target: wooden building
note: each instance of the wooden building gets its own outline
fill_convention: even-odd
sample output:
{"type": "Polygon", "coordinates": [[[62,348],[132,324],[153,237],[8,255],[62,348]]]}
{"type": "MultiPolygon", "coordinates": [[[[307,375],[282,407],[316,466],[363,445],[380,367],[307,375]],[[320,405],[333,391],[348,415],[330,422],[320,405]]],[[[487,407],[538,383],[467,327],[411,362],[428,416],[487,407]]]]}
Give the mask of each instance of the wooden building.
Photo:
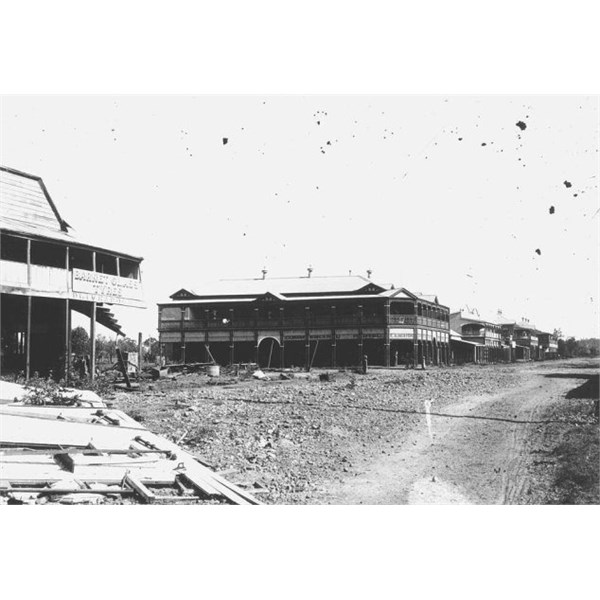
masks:
{"type": "Polygon", "coordinates": [[[530,323],[529,319],[523,318],[519,321],[515,319],[507,317],[499,310],[496,319],[501,327],[503,342],[511,348],[511,360],[538,360],[540,357],[539,349],[540,347],[538,335],[540,332],[536,328],[534,324],[530,323]]]}
{"type": "MultiPolygon", "coordinates": [[[[484,363],[496,362],[504,360],[505,356],[502,340],[502,328],[493,318],[481,314],[477,309],[466,307],[450,314],[450,328],[459,334],[460,339],[454,334],[450,341],[459,343],[470,342],[473,346],[473,362],[484,363]]],[[[459,350],[462,357],[465,349],[462,345],[459,350]]],[[[472,362],[463,359],[462,362],[472,362]]]]}
{"type": "Polygon", "coordinates": [[[213,359],[220,364],[254,362],[264,367],[356,366],[366,354],[369,364],[388,366],[406,363],[417,364],[424,360],[430,364],[447,364],[449,356],[449,309],[438,302],[437,297],[413,293],[406,289],[380,285],[363,276],[311,277],[311,268],[306,277],[266,278],[266,270],[260,279],[229,280],[221,281],[198,290],[182,289],[170,296],[170,302],[158,304],[160,343],[169,362],[204,362],[213,359]]]}
{"type": "MultiPolygon", "coordinates": [[[[110,304],[143,307],[140,266],[141,258],[89,244],[75,236],[70,225],[63,219],[40,177],[0,166],[0,318],[1,340],[0,370],[2,374],[23,372],[27,379],[36,372],[44,376],[51,374],[57,378],[68,377],[70,368],[71,311],[76,311],[90,318],[91,337],[95,338],[96,322],[121,335],[120,327],[110,310],[110,304]]],[[[95,365],[95,344],[91,344],[91,362],[95,365]]]]}
{"type": "Polygon", "coordinates": [[[538,334],[539,346],[539,356],[541,360],[554,359],[558,359],[558,337],[552,333],[546,332],[541,332],[538,334]]]}

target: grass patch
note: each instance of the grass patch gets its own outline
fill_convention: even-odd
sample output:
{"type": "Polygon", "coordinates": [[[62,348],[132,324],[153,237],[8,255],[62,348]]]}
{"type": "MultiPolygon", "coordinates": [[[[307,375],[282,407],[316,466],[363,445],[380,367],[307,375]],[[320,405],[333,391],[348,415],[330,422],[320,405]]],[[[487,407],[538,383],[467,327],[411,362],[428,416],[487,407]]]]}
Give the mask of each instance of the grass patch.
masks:
{"type": "Polygon", "coordinates": [[[559,444],[552,453],[557,462],[557,468],[554,484],[557,495],[556,504],[600,504],[600,457],[599,428],[598,419],[595,414],[594,404],[587,401],[584,406],[579,406],[577,411],[578,417],[583,418],[584,423],[578,426],[569,427],[563,434],[559,444]]]}

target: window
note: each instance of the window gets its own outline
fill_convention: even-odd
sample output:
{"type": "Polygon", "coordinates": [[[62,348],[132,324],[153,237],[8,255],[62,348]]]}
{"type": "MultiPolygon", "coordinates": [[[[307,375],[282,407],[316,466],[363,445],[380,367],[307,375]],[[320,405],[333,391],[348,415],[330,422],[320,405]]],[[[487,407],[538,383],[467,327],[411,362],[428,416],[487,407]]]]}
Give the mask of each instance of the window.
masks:
{"type": "Polygon", "coordinates": [[[7,260],[25,263],[27,262],[27,239],[2,234],[0,238],[0,258],[3,260],[7,260]]]}

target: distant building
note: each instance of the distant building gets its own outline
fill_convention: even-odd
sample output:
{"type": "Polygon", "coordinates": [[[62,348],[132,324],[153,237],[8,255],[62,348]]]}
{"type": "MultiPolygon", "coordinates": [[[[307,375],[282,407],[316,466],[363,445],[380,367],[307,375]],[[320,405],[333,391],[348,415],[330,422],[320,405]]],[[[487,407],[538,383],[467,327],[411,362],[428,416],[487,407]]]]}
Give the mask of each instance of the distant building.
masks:
{"type": "Polygon", "coordinates": [[[554,359],[558,358],[558,337],[552,333],[546,332],[540,332],[538,335],[540,358],[544,359],[554,359]]]}
{"type": "Polygon", "coordinates": [[[213,358],[220,364],[254,362],[266,367],[354,366],[360,364],[363,355],[367,355],[369,364],[388,366],[406,363],[416,364],[423,360],[430,364],[446,364],[449,359],[449,309],[439,303],[437,297],[414,293],[404,288],[382,285],[362,276],[312,277],[310,268],[306,277],[268,278],[263,270],[263,278],[221,281],[198,290],[182,289],[170,296],[170,301],[158,305],[160,342],[167,359],[172,362],[205,362],[213,358]]]}
{"type": "MultiPolygon", "coordinates": [[[[491,317],[483,315],[476,309],[467,306],[450,314],[450,326],[460,337],[460,341],[455,334],[451,341],[469,342],[474,345],[473,362],[480,362],[484,363],[500,361],[506,359],[502,341],[502,327],[491,317]]],[[[465,354],[458,349],[461,355],[465,354]]]]}
{"type": "MultiPolygon", "coordinates": [[[[143,307],[140,267],[141,258],[95,246],[76,237],[60,214],[40,177],[0,166],[0,289],[1,295],[0,318],[1,340],[0,370],[2,374],[22,372],[27,378],[35,372],[45,376],[51,373],[56,377],[68,376],[70,367],[71,310],[76,311],[90,318],[90,327],[93,338],[96,322],[121,335],[121,329],[109,308],[112,304],[143,307]]],[[[101,206],[90,206],[90,210],[103,210],[101,206]]],[[[91,358],[93,364],[95,348],[92,343],[91,358]]]]}
{"type": "Polygon", "coordinates": [[[497,322],[501,325],[503,341],[511,347],[511,360],[536,360],[540,359],[540,354],[539,350],[540,346],[538,337],[539,331],[529,320],[524,317],[518,320],[506,317],[499,309],[497,316],[497,322]]]}

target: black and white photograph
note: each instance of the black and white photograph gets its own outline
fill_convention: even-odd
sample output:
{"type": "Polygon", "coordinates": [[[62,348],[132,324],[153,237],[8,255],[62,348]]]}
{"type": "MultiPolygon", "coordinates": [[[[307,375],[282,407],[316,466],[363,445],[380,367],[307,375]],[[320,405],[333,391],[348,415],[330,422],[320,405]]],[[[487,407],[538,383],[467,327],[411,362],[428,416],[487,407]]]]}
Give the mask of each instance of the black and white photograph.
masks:
{"type": "Polygon", "coordinates": [[[597,18],[578,0],[565,7],[510,1],[498,6],[462,0],[455,3],[357,2],[172,2],[42,3],[3,4],[0,52],[6,57],[0,82],[0,556],[2,589],[9,595],[161,598],[198,595],[252,598],[580,598],[593,592],[600,503],[600,99],[593,50],[597,18]]]}
{"type": "Polygon", "coordinates": [[[598,504],[598,493],[598,190],[598,98],[581,96],[347,96],[18,96],[2,98],[2,409],[2,501],[7,503],[464,504],[598,504]]]}

